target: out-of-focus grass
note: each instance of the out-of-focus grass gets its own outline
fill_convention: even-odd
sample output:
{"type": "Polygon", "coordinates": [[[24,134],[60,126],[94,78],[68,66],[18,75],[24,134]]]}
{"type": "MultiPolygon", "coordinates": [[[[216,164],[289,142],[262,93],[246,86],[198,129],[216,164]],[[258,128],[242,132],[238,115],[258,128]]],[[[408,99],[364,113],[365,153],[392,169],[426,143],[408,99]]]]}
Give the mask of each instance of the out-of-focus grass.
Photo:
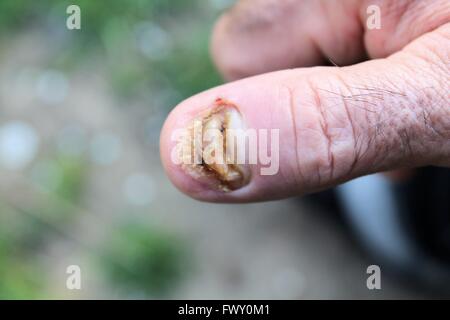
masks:
{"type": "Polygon", "coordinates": [[[39,270],[38,265],[33,261],[26,261],[25,257],[13,259],[8,255],[4,253],[6,249],[0,247],[0,258],[2,261],[0,264],[0,272],[1,276],[0,287],[0,299],[36,299],[45,297],[44,285],[45,281],[43,270],[39,270]]]}
{"type": "Polygon", "coordinates": [[[45,273],[40,269],[40,265],[37,259],[34,251],[30,251],[29,241],[25,241],[34,225],[27,217],[12,211],[0,202],[0,295],[0,299],[31,299],[44,297],[45,293],[45,273]]]}
{"type": "Polygon", "coordinates": [[[51,193],[56,197],[63,201],[73,204],[78,202],[82,195],[85,180],[87,173],[87,167],[86,160],[81,157],[72,157],[61,155],[56,155],[53,159],[43,160],[34,167],[32,171],[31,177],[34,183],[35,183],[46,192],[51,193]]]}
{"type": "Polygon", "coordinates": [[[39,255],[45,248],[46,242],[50,240],[55,236],[60,236],[57,229],[67,227],[69,223],[73,221],[76,211],[73,205],[80,197],[85,176],[83,172],[85,168],[82,161],[60,157],[52,161],[49,169],[54,173],[49,175],[41,170],[41,181],[34,181],[49,195],[30,208],[16,208],[0,204],[0,299],[29,299],[42,298],[46,297],[45,284],[46,273],[41,268],[39,255]]]}
{"type": "MultiPolygon", "coordinates": [[[[13,34],[25,30],[43,30],[60,45],[49,62],[53,68],[72,69],[92,58],[94,52],[101,58],[101,62],[105,64],[113,91],[122,98],[131,98],[138,97],[152,88],[169,88],[179,94],[162,107],[170,108],[172,103],[220,83],[220,79],[209,58],[208,49],[209,31],[215,15],[207,15],[209,2],[201,0],[137,0],[125,2],[121,0],[99,1],[84,0],[72,1],[64,1],[45,0],[39,1],[5,0],[0,2],[0,35],[7,39],[13,34]],[[154,61],[139,52],[136,30],[140,24],[150,22],[162,30],[170,43],[170,50],[154,61]],[[81,30],[71,31],[66,28],[66,7],[71,4],[78,4],[81,9],[81,30]]],[[[147,46],[152,46],[153,39],[149,37],[147,46]]]]}
{"type": "Polygon", "coordinates": [[[3,32],[17,32],[29,27],[38,27],[47,21],[65,21],[66,17],[66,9],[69,5],[76,4],[82,9],[82,17],[87,23],[83,25],[86,31],[82,36],[93,40],[98,39],[100,30],[111,20],[117,17],[126,21],[130,21],[141,19],[158,19],[168,17],[174,17],[185,12],[195,12],[203,1],[195,0],[134,0],[130,1],[116,0],[103,1],[81,0],[43,0],[39,1],[17,0],[5,0],[0,2],[0,30],[3,32]]]}
{"type": "Polygon", "coordinates": [[[179,281],[185,277],[190,265],[187,252],[188,248],[176,237],[164,231],[144,225],[136,223],[128,223],[121,226],[112,233],[103,251],[105,256],[102,266],[114,287],[131,295],[138,293],[147,297],[164,297],[179,281]]]}

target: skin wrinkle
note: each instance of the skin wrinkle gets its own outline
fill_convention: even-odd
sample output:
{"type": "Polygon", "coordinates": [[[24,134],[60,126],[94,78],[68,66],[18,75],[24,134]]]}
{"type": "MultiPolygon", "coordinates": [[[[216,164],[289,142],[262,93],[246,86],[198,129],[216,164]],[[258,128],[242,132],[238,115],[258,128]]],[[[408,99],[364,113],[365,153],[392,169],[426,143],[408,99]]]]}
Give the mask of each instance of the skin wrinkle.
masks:
{"type": "MultiPolygon", "coordinates": [[[[362,152],[364,136],[357,134],[355,125],[350,115],[351,113],[348,106],[351,106],[365,111],[366,120],[368,123],[368,113],[375,113],[375,111],[366,108],[360,105],[361,103],[366,104],[371,104],[368,100],[362,99],[358,97],[362,95],[367,96],[371,96],[371,93],[361,94],[353,94],[345,95],[341,92],[339,93],[324,89],[319,90],[324,91],[333,95],[331,98],[335,101],[338,96],[341,100],[333,106],[342,106],[346,113],[349,124],[351,128],[352,134],[353,146],[353,151],[354,155],[352,163],[349,170],[347,174],[351,175],[354,171],[357,165],[367,153],[370,149],[371,142],[374,140],[372,136],[368,134],[368,142],[364,145],[366,145],[364,152],[362,152]],[[356,96],[357,98],[353,98],[356,96]]],[[[350,92],[351,86],[345,85],[350,92]]],[[[340,81],[343,85],[345,83],[341,78],[340,81]]],[[[381,97],[376,96],[377,100],[381,97]]]]}
{"type": "MultiPolygon", "coordinates": [[[[371,93],[376,92],[374,93],[380,94],[381,100],[377,104],[376,102],[376,107],[382,107],[375,112],[376,116],[376,124],[382,134],[384,139],[389,139],[390,137],[384,134],[383,128],[387,128],[390,129],[395,127],[399,123],[396,123],[396,119],[398,116],[395,111],[398,109],[405,109],[404,104],[400,102],[402,102],[401,98],[407,98],[407,94],[402,92],[395,84],[391,79],[383,78],[383,87],[390,88],[394,89],[387,89],[379,87],[374,85],[361,87],[361,90],[365,90],[371,93]],[[391,108],[386,108],[386,105],[395,106],[391,108]],[[386,121],[390,122],[386,126],[386,121]]],[[[389,146],[389,144],[382,140],[382,141],[376,144],[377,147],[384,146],[389,146]]],[[[385,150],[388,155],[389,150],[385,150]]]]}
{"type": "MultiPolygon", "coordinates": [[[[296,113],[296,107],[294,90],[289,86],[287,85],[281,85],[281,87],[286,89],[288,94],[289,107],[291,120],[292,120],[293,132],[295,147],[296,166],[296,170],[300,179],[304,181],[304,176],[301,170],[299,155],[299,143],[297,135],[296,113]]],[[[294,175],[295,179],[295,183],[299,186],[301,186],[301,184],[298,180],[296,175],[294,175]]]]}
{"type": "MultiPolygon", "coordinates": [[[[366,158],[367,163],[372,163],[373,172],[376,170],[375,163],[382,163],[382,157],[390,151],[386,149],[389,144],[385,142],[392,138],[385,135],[384,128],[385,116],[384,111],[378,112],[374,110],[366,108],[366,103],[373,107],[384,107],[386,96],[403,98],[407,98],[407,95],[394,89],[385,89],[374,86],[354,86],[348,85],[340,78],[340,83],[346,86],[351,94],[345,94],[315,87],[311,84],[312,89],[315,93],[315,103],[323,120],[321,124],[322,133],[327,140],[327,147],[331,146],[334,140],[329,133],[330,125],[325,109],[330,105],[324,105],[322,101],[322,95],[315,91],[322,91],[330,94],[327,98],[334,100],[339,97],[341,102],[334,105],[341,105],[347,114],[347,118],[350,123],[354,145],[354,151],[355,155],[349,174],[355,171],[354,168],[366,158]],[[350,106],[366,111],[364,113],[369,128],[375,127],[373,134],[368,134],[366,138],[357,134],[354,122],[351,118],[350,106]],[[372,161],[366,157],[369,151],[373,150],[372,147],[376,148],[372,161]],[[375,125],[371,126],[369,119],[373,119],[374,117],[368,117],[369,113],[375,115],[375,125]],[[354,92],[355,88],[359,91],[354,92]]],[[[399,138],[404,150],[411,150],[410,137],[409,132],[403,132],[399,138]]],[[[335,157],[330,147],[328,153],[333,155],[333,166],[335,166],[335,157]]],[[[388,114],[387,118],[395,118],[393,110],[390,110],[391,117],[388,114]]],[[[321,172],[319,168],[319,180],[322,180],[321,172]]],[[[402,102],[402,109],[406,108],[402,102]]],[[[387,127],[391,128],[390,123],[387,127]]],[[[334,167],[332,172],[335,173],[334,167]]]]}
{"type": "MultiPolygon", "coordinates": [[[[324,91],[331,94],[336,96],[335,98],[346,100],[349,105],[351,101],[358,102],[363,102],[375,106],[377,105],[366,100],[357,98],[353,95],[344,95],[325,89],[321,88],[317,88],[317,90],[324,91]]],[[[365,108],[357,104],[351,104],[355,107],[360,108],[368,112],[376,113],[375,112],[375,111],[365,108]]],[[[364,94],[364,96],[370,96],[370,94],[364,94]]],[[[332,99],[334,97],[327,97],[332,99]]]]}
{"type": "MultiPolygon", "coordinates": [[[[440,115],[444,115],[445,119],[445,112],[444,110],[445,106],[445,102],[440,94],[435,94],[433,98],[439,97],[442,102],[442,106],[439,102],[437,103],[432,103],[433,99],[431,99],[429,93],[425,92],[425,97],[421,98],[419,102],[422,106],[423,104],[421,115],[422,115],[421,120],[425,126],[428,137],[431,143],[438,143],[441,141],[450,140],[450,129],[445,134],[445,128],[438,128],[435,122],[440,121],[441,124],[443,119],[433,119],[439,116],[432,116],[432,110],[435,109],[434,113],[440,115]]],[[[432,87],[430,91],[436,92],[436,88],[432,87]]]]}
{"type": "MultiPolygon", "coordinates": [[[[428,87],[419,91],[424,91],[425,98],[421,99],[420,104],[426,104],[422,109],[422,118],[424,123],[427,128],[431,130],[435,134],[430,137],[432,140],[437,137],[444,139],[449,139],[449,134],[446,134],[437,129],[433,122],[432,117],[430,110],[434,107],[430,101],[432,101],[431,94],[425,91],[426,89],[430,89],[434,92],[434,97],[439,96],[439,97],[443,103],[442,106],[438,103],[438,109],[443,109],[446,100],[442,95],[436,88],[432,87],[428,87]]],[[[438,113],[443,110],[439,110],[438,113]]],[[[437,138],[436,141],[440,141],[437,138]]]]}
{"type": "Polygon", "coordinates": [[[356,153],[359,157],[355,158],[355,162],[353,165],[353,169],[350,173],[354,173],[357,164],[363,161],[366,161],[366,163],[371,163],[370,158],[368,162],[366,156],[370,150],[369,147],[375,139],[374,137],[369,136],[368,140],[365,144],[363,135],[361,135],[357,137],[357,141],[356,143],[357,149],[356,153]],[[363,146],[365,145],[364,152],[363,150],[363,146]],[[358,143],[360,141],[358,140],[363,140],[362,142],[358,143]]]}
{"type": "MultiPolygon", "coordinates": [[[[423,68],[423,72],[428,72],[432,76],[436,77],[437,76],[441,78],[446,79],[444,77],[449,75],[450,69],[450,64],[444,62],[445,58],[440,56],[439,53],[432,49],[428,49],[426,54],[420,53],[418,52],[413,54],[414,58],[423,60],[428,67],[434,71],[430,72],[426,69],[428,68],[423,68]],[[430,59],[428,55],[433,55],[436,59],[430,59]]],[[[450,39],[446,39],[446,41],[450,41],[450,39]]]]}
{"type": "MultiPolygon", "coordinates": [[[[374,134],[368,134],[368,139],[365,152],[361,155],[360,154],[360,159],[365,158],[368,164],[368,167],[374,171],[375,165],[380,160],[379,158],[385,153],[389,151],[387,147],[388,144],[384,144],[383,141],[388,141],[389,137],[387,136],[384,128],[386,127],[385,120],[382,119],[382,115],[384,114],[384,107],[385,95],[395,95],[404,96],[404,94],[400,93],[387,89],[379,88],[372,86],[365,85],[365,87],[359,87],[358,90],[368,92],[365,94],[373,99],[378,99],[379,104],[375,103],[375,107],[379,107],[381,102],[381,111],[376,112],[375,110],[371,110],[375,115],[375,130],[374,134]],[[366,157],[372,145],[375,145],[378,149],[376,153],[373,157],[366,157]],[[381,143],[377,143],[378,140],[381,143]]],[[[367,125],[372,122],[369,117],[369,113],[366,113],[365,116],[367,125]]],[[[368,129],[372,126],[368,125],[368,129]]],[[[389,124],[387,127],[389,128],[389,124]]]]}
{"type": "MultiPolygon", "coordinates": [[[[422,112],[422,117],[425,124],[429,129],[433,131],[435,135],[440,137],[441,138],[445,138],[445,136],[434,128],[430,123],[430,112],[424,108],[422,112]]],[[[440,140],[435,140],[438,141],[440,140]]]]}
{"type": "MultiPolygon", "coordinates": [[[[352,132],[353,146],[353,154],[354,152],[353,158],[354,156],[352,163],[348,172],[347,173],[348,176],[351,176],[358,162],[359,157],[358,150],[356,143],[356,130],[355,125],[349,111],[348,106],[346,99],[343,99],[343,106],[347,116],[348,122],[350,126],[352,132]]],[[[343,79],[339,74],[340,73],[336,73],[336,75],[342,84],[350,91],[350,89],[347,85],[345,81],[343,79]]]]}
{"type": "MultiPolygon", "coordinates": [[[[404,70],[405,75],[404,82],[408,87],[408,92],[413,92],[416,94],[408,96],[407,104],[411,106],[409,109],[415,117],[411,123],[414,124],[411,129],[416,130],[423,138],[411,140],[419,143],[418,150],[422,151],[423,156],[431,151],[434,138],[436,132],[442,132],[436,128],[444,123],[445,115],[445,110],[449,111],[448,102],[437,87],[445,87],[446,80],[440,80],[446,77],[441,68],[438,68],[437,72],[429,72],[429,68],[433,66],[441,66],[446,64],[436,55],[437,60],[426,58],[421,54],[417,54],[412,50],[401,52],[410,58],[404,59],[400,65],[404,70]],[[413,75],[418,72],[428,74],[426,79],[433,82],[431,85],[424,85],[413,75]],[[424,116],[424,111],[429,114],[424,116]]],[[[434,52],[427,45],[427,52],[434,52]]],[[[447,141],[449,136],[447,133],[447,141]]]]}
{"type": "MultiPolygon", "coordinates": [[[[395,121],[396,115],[395,109],[389,109],[387,115],[384,110],[377,111],[366,108],[366,103],[373,107],[385,106],[387,96],[396,99],[395,103],[400,106],[400,110],[407,110],[406,117],[411,117],[411,111],[404,99],[408,99],[408,96],[397,89],[394,84],[386,81],[382,84],[394,89],[383,89],[372,85],[356,86],[349,85],[339,76],[340,83],[346,87],[350,93],[345,95],[343,92],[334,92],[329,90],[318,88],[318,90],[331,94],[327,98],[334,100],[339,97],[341,102],[336,105],[341,105],[345,111],[352,131],[352,136],[354,143],[354,152],[355,156],[348,175],[352,174],[359,163],[365,158],[368,163],[372,163],[373,171],[377,169],[374,165],[377,163],[382,163],[382,157],[389,153],[389,150],[385,149],[390,144],[385,142],[392,138],[385,135],[384,129],[386,118],[390,121],[395,121]],[[354,121],[351,116],[350,106],[364,111],[368,128],[374,127],[373,134],[367,134],[365,145],[363,139],[357,132],[354,121]],[[373,146],[376,151],[371,162],[366,156],[373,146]],[[370,119],[375,119],[375,124],[370,125],[370,119]],[[369,114],[374,114],[376,117],[369,117],[369,114]],[[353,92],[356,88],[357,92],[353,92]],[[364,145],[366,146],[363,152],[364,145]]],[[[412,152],[411,137],[410,133],[405,129],[401,129],[398,135],[398,139],[402,147],[401,149],[404,154],[409,157],[412,152]]],[[[323,118],[325,113],[323,103],[316,96],[316,101],[323,118]]],[[[325,135],[329,131],[329,122],[321,127],[325,135]]],[[[331,138],[328,134],[326,137],[331,144],[331,138]]],[[[394,124],[388,124],[388,128],[392,128],[394,124]]]]}
{"type": "MultiPolygon", "coordinates": [[[[323,106],[321,98],[316,87],[308,77],[306,77],[307,82],[310,86],[314,101],[315,101],[315,106],[319,112],[320,118],[320,126],[323,136],[326,140],[327,158],[328,162],[327,165],[330,171],[330,176],[333,177],[335,167],[334,159],[334,155],[332,151],[332,139],[329,131],[328,122],[325,110],[323,106]]],[[[318,168],[317,173],[318,171],[319,182],[318,184],[320,187],[322,179],[321,172],[321,167],[318,163],[318,168]]]]}
{"type": "Polygon", "coordinates": [[[350,105],[354,107],[359,108],[366,111],[366,118],[368,112],[374,112],[358,105],[359,102],[366,102],[368,101],[353,98],[352,95],[346,95],[319,88],[319,90],[324,91],[333,95],[332,97],[326,97],[335,100],[339,98],[340,102],[334,104],[331,106],[339,106],[343,105],[346,112],[348,121],[351,122],[350,127],[351,125],[352,137],[354,144],[354,158],[350,166],[349,173],[352,173],[358,162],[362,157],[361,155],[365,155],[369,149],[367,146],[365,152],[361,152],[363,144],[358,142],[363,141],[363,136],[356,134],[356,130],[353,121],[349,119],[351,119],[349,108],[350,105]]]}
{"type": "Polygon", "coordinates": [[[411,108],[409,101],[402,101],[399,103],[400,109],[400,113],[394,116],[399,119],[403,123],[410,123],[409,128],[398,128],[397,133],[398,139],[401,147],[400,150],[403,154],[402,158],[406,160],[407,163],[410,163],[409,159],[415,159],[412,157],[416,154],[412,151],[415,150],[418,154],[420,149],[425,150],[422,143],[420,143],[421,139],[417,139],[418,135],[416,132],[423,132],[422,126],[417,119],[417,110],[413,107],[411,108]],[[414,143],[418,147],[412,147],[414,143]],[[416,144],[419,143],[420,145],[416,144]]]}
{"type": "MultiPolygon", "coordinates": [[[[369,148],[379,140],[384,141],[388,141],[388,137],[387,137],[384,129],[386,126],[384,121],[382,121],[381,116],[383,114],[384,106],[383,102],[384,102],[386,94],[393,95],[405,96],[404,94],[387,89],[379,88],[372,86],[368,86],[367,83],[364,87],[350,86],[348,87],[357,90],[360,92],[365,92],[367,93],[356,95],[357,96],[363,95],[361,96],[369,97],[381,103],[382,111],[378,112],[374,110],[370,110],[366,108],[360,108],[370,112],[365,113],[366,124],[368,124],[368,128],[375,127],[374,134],[367,134],[367,140],[366,147],[364,152],[359,151],[359,162],[364,159],[370,168],[374,168],[374,165],[377,161],[376,156],[372,157],[365,157],[371,149],[369,148]],[[375,123],[371,123],[369,115],[371,114],[375,114],[375,123]],[[381,139],[378,137],[382,136],[381,139]]],[[[369,100],[354,99],[364,103],[369,104],[369,100]]],[[[376,108],[380,105],[376,103],[370,104],[376,108]]],[[[362,143],[360,148],[363,148],[362,143]]],[[[379,151],[383,151],[380,148],[379,151]]],[[[381,155],[383,152],[380,152],[381,155]]]]}
{"type": "MultiPolygon", "coordinates": [[[[398,125],[404,121],[399,120],[401,115],[389,108],[388,111],[383,111],[377,114],[377,121],[381,123],[379,131],[382,134],[375,137],[373,142],[376,146],[376,150],[373,163],[379,165],[373,169],[376,171],[381,169],[393,158],[398,157],[398,152],[396,150],[400,145],[401,147],[399,152],[404,153],[405,139],[406,136],[402,133],[402,129],[398,125]]],[[[398,111],[402,112],[401,103],[396,103],[395,106],[400,107],[398,111]]]]}
{"type": "Polygon", "coordinates": [[[405,161],[409,162],[409,160],[414,154],[413,149],[411,145],[411,138],[407,130],[405,129],[403,129],[399,131],[399,135],[402,146],[402,148],[401,149],[404,155],[403,157],[405,160],[405,161]]]}
{"type": "Polygon", "coordinates": [[[441,91],[434,86],[429,86],[422,88],[417,88],[417,92],[421,93],[418,98],[418,105],[422,106],[422,109],[427,110],[428,114],[427,116],[422,118],[426,127],[430,129],[434,134],[443,138],[449,139],[450,125],[446,131],[445,124],[442,120],[450,117],[448,102],[449,97],[445,97],[442,92],[449,92],[449,87],[444,84],[448,82],[448,75],[450,71],[450,63],[445,63],[444,57],[442,57],[434,50],[428,48],[427,52],[430,52],[436,56],[436,61],[426,58],[421,54],[414,54],[413,57],[418,58],[426,64],[420,68],[429,73],[431,79],[435,78],[438,86],[445,89],[441,91]],[[431,117],[431,111],[429,111],[434,109],[434,114],[442,115],[441,119],[432,119],[437,117],[431,117]],[[436,72],[429,72],[426,66],[428,66],[436,72]],[[440,123],[443,128],[438,128],[440,123]],[[446,113],[449,115],[446,117],[446,113]]]}

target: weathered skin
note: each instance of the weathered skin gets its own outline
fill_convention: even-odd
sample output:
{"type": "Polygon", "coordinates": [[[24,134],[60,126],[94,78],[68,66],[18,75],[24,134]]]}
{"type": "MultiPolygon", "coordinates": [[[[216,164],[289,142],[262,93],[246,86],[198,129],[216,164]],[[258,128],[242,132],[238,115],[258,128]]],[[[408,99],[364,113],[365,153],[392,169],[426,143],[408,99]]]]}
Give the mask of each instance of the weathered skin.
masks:
{"type": "Polygon", "coordinates": [[[190,175],[196,179],[202,180],[222,191],[227,192],[240,188],[248,181],[248,174],[244,164],[238,164],[231,157],[227,149],[227,135],[229,128],[240,124],[235,124],[231,122],[240,117],[235,105],[222,99],[216,99],[209,112],[199,116],[193,120],[193,124],[189,125],[188,132],[181,140],[181,150],[184,150],[183,146],[188,144],[192,153],[186,158],[190,160],[195,158],[195,152],[198,152],[200,163],[191,162],[182,164],[182,168],[190,175]],[[195,122],[201,132],[196,141],[195,131],[195,122]],[[206,136],[206,132],[217,133],[210,136],[206,136]],[[215,150],[222,150],[221,154],[215,154],[215,150]]]}
{"type": "MultiPolygon", "coordinates": [[[[189,195],[200,200],[222,202],[244,202],[277,199],[313,192],[371,173],[429,165],[450,166],[450,7],[447,0],[412,1],[408,0],[338,1],[306,0],[301,1],[243,0],[218,21],[213,35],[212,48],[213,57],[219,69],[229,81],[265,72],[269,73],[225,84],[189,98],[176,107],[167,119],[161,134],[161,152],[162,160],[169,177],[178,188],[189,195]],[[170,136],[175,129],[188,127],[192,120],[210,111],[217,97],[233,102],[241,115],[246,127],[252,129],[280,129],[280,156],[279,171],[274,175],[261,176],[259,165],[249,166],[249,182],[230,192],[224,192],[193,177],[179,166],[171,162],[170,153],[175,143],[170,136]],[[377,5],[381,8],[382,26],[380,30],[369,30],[366,25],[367,5],[377,5]],[[308,67],[323,64],[330,60],[343,67],[308,67]],[[368,58],[375,60],[358,63],[368,58]],[[288,70],[271,72],[283,68],[288,70]]],[[[216,166],[217,173],[223,170],[216,166]]]]}

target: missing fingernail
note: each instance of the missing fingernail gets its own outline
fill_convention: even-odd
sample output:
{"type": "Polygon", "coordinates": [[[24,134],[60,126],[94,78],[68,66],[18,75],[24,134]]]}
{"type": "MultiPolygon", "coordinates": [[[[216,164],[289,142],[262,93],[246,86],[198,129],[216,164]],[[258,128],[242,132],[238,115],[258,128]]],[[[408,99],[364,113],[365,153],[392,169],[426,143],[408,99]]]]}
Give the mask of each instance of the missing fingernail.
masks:
{"type": "Polygon", "coordinates": [[[236,146],[231,140],[230,132],[235,129],[243,129],[243,123],[242,117],[235,104],[220,98],[216,100],[208,111],[199,115],[191,122],[179,141],[178,148],[178,152],[181,158],[182,168],[191,176],[197,180],[203,182],[216,189],[224,192],[228,192],[239,189],[248,183],[249,179],[249,169],[243,164],[237,162],[239,151],[236,146]]]}

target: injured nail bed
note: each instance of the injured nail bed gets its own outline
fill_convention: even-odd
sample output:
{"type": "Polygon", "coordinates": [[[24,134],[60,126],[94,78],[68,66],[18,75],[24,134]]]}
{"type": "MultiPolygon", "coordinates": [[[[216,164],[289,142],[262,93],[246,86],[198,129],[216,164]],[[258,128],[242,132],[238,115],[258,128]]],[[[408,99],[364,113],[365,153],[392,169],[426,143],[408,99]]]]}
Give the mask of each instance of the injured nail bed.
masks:
{"type": "Polygon", "coordinates": [[[248,183],[250,175],[249,171],[245,164],[239,162],[240,155],[239,144],[235,144],[235,130],[242,130],[244,126],[241,114],[233,103],[220,98],[215,101],[210,109],[193,119],[179,139],[177,145],[177,153],[180,160],[181,166],[185,172],[195,179],[208,185],[220,191],[229,192],[240,188],[248,183]]]}

